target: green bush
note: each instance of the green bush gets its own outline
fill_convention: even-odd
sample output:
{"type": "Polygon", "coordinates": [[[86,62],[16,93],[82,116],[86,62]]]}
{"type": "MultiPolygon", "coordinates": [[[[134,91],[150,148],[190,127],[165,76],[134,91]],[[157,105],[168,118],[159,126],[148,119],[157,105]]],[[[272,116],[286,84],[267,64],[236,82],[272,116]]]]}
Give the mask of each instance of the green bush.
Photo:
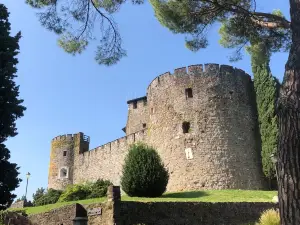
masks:
{"type": "Polygon", "coordinates": [[[168,173],[165,168],[158,154],[155,149],[144,144],[140,143],[131,146],[125,160],[121,182],[122,189],[130,196],[143,197],[159,197],[165,192],[169,177],[168,173]]]}
{"type": "Polygon", "coordinates": [[[62,191],[60,190],[49,189],[49,190],[37,199],[36,200],[34,204],[35,206],[39,206],[43,205],[52,204],[56,203],[60,197],[62,193],[62,191]]]}
{"type": "Polygon", "coordinates": [[[276,210],[272,209],[268,210],[267,210],[263,212],[260,218],[258,223],[255,224],[257,225],[280,225],[280,218],[279,214],[276,210]]]}
{"type": "Polygon", "coordinates": [[[39,187],[33,195],[33,205],[36,205],[36,201],[37,202],[39,198],[43,197],[45,193],[45,190],[42,186],[40,189],[39,187]]]}
{"type": "Polygon", "coordinates": [[[74,185],[68,186],[64,191],[60,197],[58,201],[59,202],[64,202],[80,200],[87,199],[87,197],[90,193],[90,191],[88,187],[88,185],[80,184],[76,184],[74,185]]]}
{"type": "Polygon", "coordinates": [[[112,183],[110,181],[106,180],[99,179],[95,182],[90,182],[81,184],[77,184],[73,185],[67,187],[62,194],[59,199],[58,202],[64,202],[81,200],[93,198],[98,198],[106,196],[108,185],[109,187],[112,183]]]}
{"type": "Polygon", "coordinates": [[[108,180],[104,180],[100,179],[95,182],[96,183],[91,183],[90,186],[90,194],[86,197],[89,198],[98,198],[106,196],[108,187],[109,186],[113,184],[108,180]]]}

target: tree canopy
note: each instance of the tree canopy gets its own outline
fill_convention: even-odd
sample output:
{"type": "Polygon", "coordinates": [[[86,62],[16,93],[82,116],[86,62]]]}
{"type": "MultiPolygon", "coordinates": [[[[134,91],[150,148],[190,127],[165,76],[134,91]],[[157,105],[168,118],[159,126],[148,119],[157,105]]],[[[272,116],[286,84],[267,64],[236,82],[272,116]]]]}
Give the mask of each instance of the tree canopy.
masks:
{"type": "Polygon", "coordinates": [[[237,60],[241,58],[241,49],[251,42],[257,42],[266,38],[270,44],[270,51],[276,52],[277,51],[287,50],[289,48],[291,39],[290,30],[290,22],[283,16],[281,12],[277,10],[271,13],[261,12],[256,12],[256,2],[249,0],[221,0],[217,1],[209,0],[204,0],[196,1],[188,0],[176,1],[150,0],[155,11],[155,15],[162,25],[166,27],[174,33],[186,34],[186,47],[193,51],[197,51],[208,46],[207,32],[211,26],[217,23],[223,24],[220,32],[222,36],[221,43],[224,47],[237,49],[231,60],[237,60]]]}
{"type": "MultiPolygon", "coordinates": [[[[95,59],[100,64],[108,66],[112,65],[118,62],[122,57],[126,56],[126,52],[123,48],[122,41],[117,25],[112,16],[115,13],[120,9],[121,5],[125,3],[125,0],[55,0],[51,1],[47,0],[26,0],[26,3],[32,7],[39,10],[38,16],[42,26],[59,35],[58,43],[66,52],[74,55],[79,54],[86,49],[90,41],[94,41],[98,38],[99,44],[97,47],[95,59]],[[98,36],[98,32],[100,32],[99,38],[98,36]]],[[[139,4],[143,2],[143,0],[131,0],[133,4],[139,4]]]]}

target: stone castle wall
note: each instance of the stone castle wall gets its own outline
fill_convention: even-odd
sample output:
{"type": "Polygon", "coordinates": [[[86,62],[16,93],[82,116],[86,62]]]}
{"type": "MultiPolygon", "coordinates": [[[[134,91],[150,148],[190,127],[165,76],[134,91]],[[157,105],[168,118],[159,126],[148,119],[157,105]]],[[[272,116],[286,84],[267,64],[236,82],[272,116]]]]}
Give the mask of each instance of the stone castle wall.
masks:
{"type": "Polygon", "coordinates": [[[147,96],[129,101],[128,118],[126,129],[127,136],[88,151],[88,142],[83,139],[81,133],[68,138],[63,136],[56,138],[52,141],[51,159],[49,174],[49,187],[63,189],[67,184],[95,180],[100,178],[111,180],[115,185],[119,185],[124,160],[130,145],[135,142],[142,141],[156,148],[170,174],[167,190],[174,191],[208,189],[263,189],[264,183],[260,155],[260,137],[258,127],[254,88],[250,76],[243,71],[229,66],[214,64],[192,66],[176,69],[173,74],[166,73],[155,78],[147,88],[147,96]],[[65,166],[69,168],[69,178],[61,180],[57,179],[60,168],[65,166]],[[65,150],[70,151],[70,156],[62,156],[65,150]]]}
{"type": "Polygon", "coordinates": [[[122,171],[122,166],[129,147],[133,143],[141,141],[145,141],[146,137],[145,129],[122,138],[116,140],[91,150],[79,155],[76,158],[74,163],[75,167],[74,174],[74,183],[80,183],[86,181],[94,181],[100,178],[109,180],[115,184],[119,185],[122,171]]]}
{"type": "Polygon", "coordinates": [[[147,95],[150,112],[148,126],[149,139],[148,143],[156,147],[170,173],[168,191],[174,191],[200,189],[258,189],[263,188],[260,154],[260,143],[255,104],[255,95],[251,77],[244,72],[229,66],[220,66],[216,64],[207,64],[204,69],[201,65],[191,66],[187,69],[183,68],[175,70],[174,74],[167,73],[155,78],[149,86],[147,95]],[[188,133],[183,133],[183,122],[189,123],[190,127],[188,133]],[[191,96],[187,96],[185,92],[190,88],[192,92],[191,96]]]}
{"type": "Polygon", "coordinates": [[[147,97],[142,97],[144,98],[140,98],[134,101],[128,101],[128,117],[126,127],[126,134],[128,135],[136,132],[146,128],[147,127],[148,119],[148,112],[147,101],[147,97]],[[136,108],[133,107],[136,106],[136,108]]]}

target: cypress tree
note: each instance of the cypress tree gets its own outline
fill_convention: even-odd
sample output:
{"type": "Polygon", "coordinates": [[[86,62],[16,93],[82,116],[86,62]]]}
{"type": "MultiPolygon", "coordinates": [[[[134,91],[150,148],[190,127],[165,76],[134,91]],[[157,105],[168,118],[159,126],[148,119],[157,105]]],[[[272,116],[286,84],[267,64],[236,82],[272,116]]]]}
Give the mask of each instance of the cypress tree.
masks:
{"type": "Polygon", "coordinates": [[[275,106],[277,97],[278,97],[280,85],[278,80],[272,76],[270,69],[269,63],[270,59],[270,52],[268,47],[267,42],[261,42],[256,44],[252,44],[248,49],[251,56],[251,60],[252,70],[254,78],[254,84],[256,95],[256,99],[258,114],[259,126],[261,137],[262,145],[262,149],[261,154],[262,158],[263,172],[270,182],[276,178],[275,166],[271,159],[271,155],[276,153],[277,149],[278,137],[278,122],[277,117],[275,113],[275,106]]]}
{"type": "Polygon", "coordinates": [[[26,108],[20,104],[24,101],[19,98],[19,86],[17,86],[14,80],[17,71],[16,66],[18,62],[16,57],[18,53],[19,47],[18,43],[21,36],[20,32],[13,36],[10,35],[10,24],[8,20],[9,14],[6,7],[2,4],[0,4],[0,172],[0,210],[7,209],[13,201],[16,195],[12,193],[19,185],[21,180],[18,177],[19,173],[18,171],[19,167],[14,163],[9,162],[10,156],[10,152],[4,144],[9,137],[13,137],[17,135],[16,122],[15,124],[16,119],[23,116],[23,112],[26,108]]]}

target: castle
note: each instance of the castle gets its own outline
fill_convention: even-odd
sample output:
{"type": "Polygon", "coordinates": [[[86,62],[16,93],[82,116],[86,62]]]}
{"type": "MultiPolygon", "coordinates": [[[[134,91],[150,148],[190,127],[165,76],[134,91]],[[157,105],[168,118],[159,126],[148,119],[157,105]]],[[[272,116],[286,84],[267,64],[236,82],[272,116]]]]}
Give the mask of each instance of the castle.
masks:
{"type": "Polygon", "coordinates": [[[48,182],[48,188],[64,189],[67,185],[96,180],[100,178],[112,181],[114,185],[120,185],[120,180],[123,162],[130,144],[141,141],[153,146],[157,150],[170,174],[167,191],[175,191],[209,189],[264,189],[264,180],[262,170],[260,153],[261,147],[253,83],[250,76],[243,71],[226,65],[210,64],[197,65],[176,69],[173,74],[165,73],[155,78],[148,87],[146,96],[128,101],[128,118],[126,126],[123,130],[126,136],[89,151],[89,137],[82,133],[62,135],[54,138],[51,143],[51,151],[48,182]]]}

